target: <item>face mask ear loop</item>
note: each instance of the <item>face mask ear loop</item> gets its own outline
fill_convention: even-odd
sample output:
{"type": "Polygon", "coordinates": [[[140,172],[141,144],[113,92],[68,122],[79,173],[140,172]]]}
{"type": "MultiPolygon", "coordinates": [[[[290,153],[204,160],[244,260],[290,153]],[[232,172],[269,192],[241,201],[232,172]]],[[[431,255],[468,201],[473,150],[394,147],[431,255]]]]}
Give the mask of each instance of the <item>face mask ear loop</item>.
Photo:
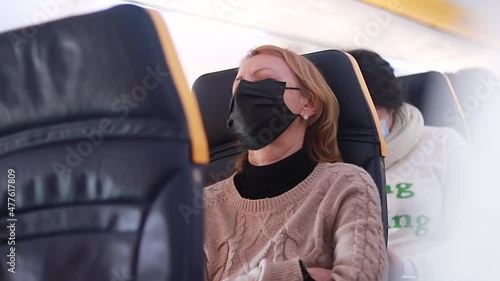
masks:
{"type": "MultiPolygon", "coordinates": [[[[301,88],[295,87],[285,87],[285,89],[294,90],[302,91],[301,90],[301,88]]],[[[305,117],[299,114],[293,114],[296,116],[302,118],[307,122],[307,121],[309,117],[308,117],[306,113],[305,116],[307,116],[307,118],[303,118],[305,117]]]]}

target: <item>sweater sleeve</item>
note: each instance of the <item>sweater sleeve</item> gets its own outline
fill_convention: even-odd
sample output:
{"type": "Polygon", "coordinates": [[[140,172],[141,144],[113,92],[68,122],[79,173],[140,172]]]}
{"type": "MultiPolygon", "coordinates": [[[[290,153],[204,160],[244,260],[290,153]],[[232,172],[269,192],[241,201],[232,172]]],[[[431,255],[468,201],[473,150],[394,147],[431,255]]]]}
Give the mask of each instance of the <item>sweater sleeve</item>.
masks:
{"type": "Polygon", "coordinates": [[[388,267],[388,261],[381,215],[381,205],[377,189],[371,177],[365,172],[359,172],[356,174],[345,176],[344,183],[345,187],[338,197],[333,205],[332,215],[337,213],[333,230],[334,248],[334,257],[333,262],[332,277],[334,281],[355,280],[371,280],[378,281],[387,279],[388,267]]]}
{"type": "Polygon", "coordinates": [[[251,271],[244,275],[224,279],[224,281],[303,281],[302,272],[300,267],[299,258],[298,257],[285,261],[274,263],[264,258],[259,264],[259,266],[251,270],[251,271]]]}

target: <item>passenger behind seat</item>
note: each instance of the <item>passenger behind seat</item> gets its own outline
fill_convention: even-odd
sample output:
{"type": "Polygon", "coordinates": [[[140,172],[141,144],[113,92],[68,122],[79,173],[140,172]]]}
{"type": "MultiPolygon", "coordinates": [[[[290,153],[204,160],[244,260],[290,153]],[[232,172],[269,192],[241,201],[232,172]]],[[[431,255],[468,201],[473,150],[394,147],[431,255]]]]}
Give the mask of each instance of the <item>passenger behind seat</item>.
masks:
{"type": "Polygon", "coordinates": [[[377,54],[366,50],[355,50],[350,52],[357,60],[376,107],[387,144],[388,151],[386,159],[386,186],[389,221],[389,234],[388,249],[390,264],[390,280],[400,280],[404,278],[416,277],[420,280],[446,280],[448,272],[440,269],[440,262],[446,258],[446,249],[447,233],[452,222],[453,204],[450,195],[457,188],[454,184],[455,176],[453,170],[451,158],[465,143],[464,139],[455,131],[449,128],[425,126],[423,116],[418,109],[404,101],[402,91],[390,65],[377,54]]]}

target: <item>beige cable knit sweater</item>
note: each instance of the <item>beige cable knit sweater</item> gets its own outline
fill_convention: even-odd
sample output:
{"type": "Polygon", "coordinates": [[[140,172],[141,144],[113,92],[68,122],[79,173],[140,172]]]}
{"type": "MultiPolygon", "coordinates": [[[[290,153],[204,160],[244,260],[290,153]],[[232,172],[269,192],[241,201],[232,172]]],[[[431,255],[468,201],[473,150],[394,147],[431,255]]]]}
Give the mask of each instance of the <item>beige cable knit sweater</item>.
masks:
{"type": "Polygon", "coordinates": [[[305,180],[289,191],[276,197],[256,200],[245,199],[240,196],[234,185],[232,177],[205,188],[205,232],[206,280],[302,280],[299,258],[308,267],[319,267],[331,270],[332,280],[360,280],[373,281],[386,279],[388,264],[382,226],[380,202],[378,192],[372,179],[364,170],[356,166],[344,163],[320,163],[305,180]]]}

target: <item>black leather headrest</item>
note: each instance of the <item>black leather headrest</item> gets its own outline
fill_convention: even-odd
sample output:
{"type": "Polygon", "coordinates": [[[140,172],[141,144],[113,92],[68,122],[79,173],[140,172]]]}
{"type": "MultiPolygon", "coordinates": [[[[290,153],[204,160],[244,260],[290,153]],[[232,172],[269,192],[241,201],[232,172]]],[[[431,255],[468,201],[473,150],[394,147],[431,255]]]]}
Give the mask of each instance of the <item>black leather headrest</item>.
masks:
{"type": "MultiPolygon", "coordinates": [[[[193,199],[201,192],[203,180],[199,164],[208,163],[208,150],[198,106],[184,78],[171,40],[160,13],[135,6],[119,6],[105,11],[61,20],[30,28],[31,38],[23,38],[23,29],[0,35],[0,171],[0,182],[7,182],[7,169],[14,169],[16,176],[16,257],[18,264],[13,275],[8,270],[7,255],[0,255],[0,280],[39,280],[106,281],[123,279],[156,281],[175,280],[203,280],[203,215],[186,215],[185,208],[198,212],[204,208],[193,199]],[[61,258],[55,263],[47,258],[50,254],[61,258]],[[9,41],[19,37],[22,41],[9,41]]],[[[0,228],[5,229],[9,193],[6,184],[1,184],[0,192],[0,228]]],[[[10,246],[0,234],[0,252],[5,253],[10,246]]]]}
{"type": "Polygon", "coordinates": [[[360,84],[362,77],[356,74],[355,70],[359,70],[358,66],[354,67],[350,59],[350,55],[341,51],[333,50],[329,50],[303,55],[313,62],[320,71],[335,95],[338,101],[341,106],[339,120],[339,130],[346,129],[360,129],[373,130],[378,127],[374,122],[372,112],[369,110],[372,105],[367,102],[372,99],[364,94],[369,92],[367,91],[363,92],[364,83],[360,84]]]}
{"type": "MultiPolygon", "coordinates": [[[[374,135],[373,131],[377,126],[373,120],[372,112],[369,111],[370,105],[368,101],[371,97],[366,97],[359,82],[360,77],[354,72],[352,63],[349,59],[349,55],[343,52],[335,50],[329,50],[303,55],[312,62],[313,62],[323,75],[326,81],[333,91],[341,105],[339,121],[339,138],[341,138],[343,133],[347,130],[352,134],[352,130],[358,130],[359,134],[363,134],[362,130],[370,130],[370,136],[374,135]]],[[[232,94],[232,85],[237,73],[237,69],[230,69],[228,70],[206,74],[198,78],[194,83],[193,88],[201,105],[201,110],[208,139],[210,148],[212,148],[232,142],[233,138],[225,125],[228,116],[229,104],[229,98],[232,94]]],[[[374,133],[378,136],[377,132],[374,133]]]]}
{"type": "Polygon", "coordinates": [[[464,119],[462,109],[455,94],[454,90],[448,78],[443,73],[432,71],[430,72],[422,73],[400,77],[397,78],[401,85],[408,102],[416,107],[421,111],[424,118],[424,124],[431,126],[444,126],[453,128],[460,132],[466,137],[468,134],[467,126],[464,119]]]}
{"type": "Polygon", "coordinates": [[[233,137],[225,125],[228,118],[230,98],[232,94],[232,86],[237,74],[237,69],[230,69],[222,71],[206,74],[198,78],[193,85],[193,90],[195,93],[199,102],[208,141],[210,149],[233,141],[233,137]]]}
{"type": "Polygon", "coordinates": [[[117,7],[106,12],[69,18],[52,22],[39,26],[32,27],[33,36],[27,38],[23,29],[0,34],[0,136],[36,127],[47,126],[55,124],[95,118],[112,117],[121,119],[130,118],[154,118],[185,123],[181,104],[177,94],[164,94],[175,92],[158,36],[148,13],[141,8],[135,6],[126,5],[117,7]],[[161,83],[169,79],[170,83],[161,83]]]}

